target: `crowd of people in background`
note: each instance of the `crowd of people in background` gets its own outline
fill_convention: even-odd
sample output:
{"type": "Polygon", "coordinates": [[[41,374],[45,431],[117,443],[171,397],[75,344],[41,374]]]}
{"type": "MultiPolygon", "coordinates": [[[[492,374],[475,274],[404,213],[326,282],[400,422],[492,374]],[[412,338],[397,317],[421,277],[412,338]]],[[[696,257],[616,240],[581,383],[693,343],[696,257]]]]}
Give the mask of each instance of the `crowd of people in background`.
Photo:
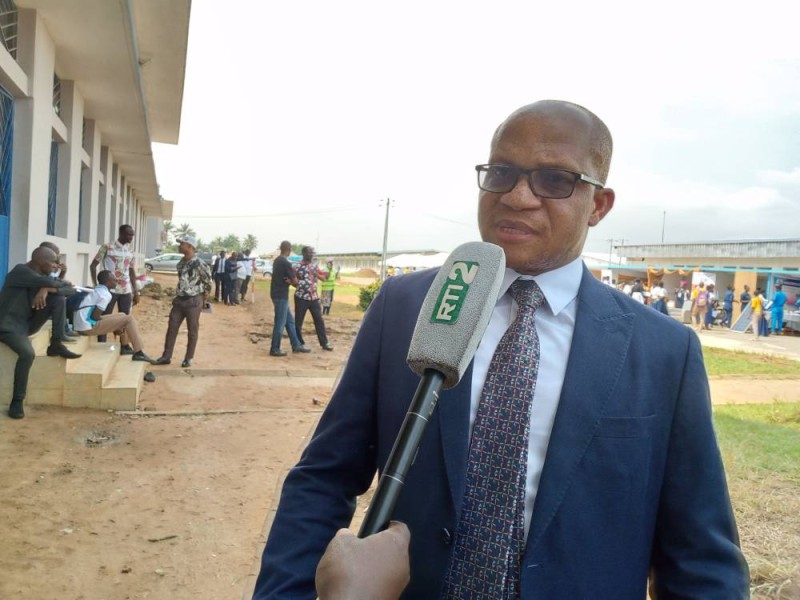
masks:
{"type": "MultiPolygon", "coordinates": [[[[731,328],[734,309],[734,304],[739,304],[742,314],[750,304],[750,322],[746,330],[751,328],[756,341],[761,337],[782,334],[784,327],[784,311],[788,298],[781,284],[777,284],[772,298],[768,300],[763,289],[758,287],[753,294],[749,285],[745,285],[737,300],[734,286],[728,285],[721,297],[714,283],[702,281],[698,283],[691,290],[687,281],[681,281],[679,287],[674,290],[674,308],[682,310],[686,302],[691,302],[691,321],[696,331],[710,330],[717,325],[724,328],[731,328]],[[769,320],[764,314],[769,310],[769,320]]],[[[669,316],[669,294],[664,287],[663,281],[658,280],[649,285],[638,278],[618,283],[605,276],[602,283],[615,287],[638,302],[649,305],[656,310],[669,316]]],[[[800,310],[800,294],[796,294],[793,306],[800,310]]]]}

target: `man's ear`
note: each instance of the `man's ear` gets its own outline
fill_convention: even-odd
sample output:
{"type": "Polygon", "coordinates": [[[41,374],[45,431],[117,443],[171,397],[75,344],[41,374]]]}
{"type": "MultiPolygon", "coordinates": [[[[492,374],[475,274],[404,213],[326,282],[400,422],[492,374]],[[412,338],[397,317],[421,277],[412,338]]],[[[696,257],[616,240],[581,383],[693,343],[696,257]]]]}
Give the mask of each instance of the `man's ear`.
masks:
{"type": "Polygon", "coordinates": [[[595,226],[610,212],[613,207],[615,198],[615,192],[610,188],[602,188],[596,190],[593,197],[594,209],[589,217],[588,224],[591,228],[595,226]]]}

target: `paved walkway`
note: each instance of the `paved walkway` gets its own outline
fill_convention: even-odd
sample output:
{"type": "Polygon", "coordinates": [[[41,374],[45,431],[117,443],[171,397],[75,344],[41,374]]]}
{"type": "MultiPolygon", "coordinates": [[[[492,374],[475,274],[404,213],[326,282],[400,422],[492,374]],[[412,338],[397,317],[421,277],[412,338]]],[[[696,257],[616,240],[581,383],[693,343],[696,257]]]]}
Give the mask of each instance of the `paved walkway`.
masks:
{"type": "MultiPolygon", "coordinates": [[[[771,335],[767,337],[760,337],[758,341],[754,340],[751,333],[740,333],[717,327],[710,330],[704,330],[698,333],[702,345],[730,350],[779,356],[800,361],[800,335],[771,335]]],[[[800,365],[798,374],[800,375],[800,365]]]]}

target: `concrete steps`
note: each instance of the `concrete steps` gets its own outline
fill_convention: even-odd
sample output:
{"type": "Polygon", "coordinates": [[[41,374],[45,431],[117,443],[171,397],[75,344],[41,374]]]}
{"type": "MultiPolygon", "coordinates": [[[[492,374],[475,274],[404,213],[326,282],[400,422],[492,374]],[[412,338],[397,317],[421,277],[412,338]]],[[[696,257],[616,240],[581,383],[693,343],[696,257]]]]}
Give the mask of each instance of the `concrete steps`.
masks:
{"type": "MultiPolygon", "coordinates": [[[[46,356],[46,350],[49,344],[50,330],[49,325],[30,338],[37,356],[30,373],[26,404],[50,405],[100,409],[125,410],[135,410],[142,387],[146,363],[132,360],[127,356],[119,356],[120,342],[98,343],[95,338],[83,337],[66,346],[72,351],[82,355],[79,359],[70,360],[46,356]]],[[[0,408],[8,404],[12,394],[16,354],[0,343],[0,408]]]]}

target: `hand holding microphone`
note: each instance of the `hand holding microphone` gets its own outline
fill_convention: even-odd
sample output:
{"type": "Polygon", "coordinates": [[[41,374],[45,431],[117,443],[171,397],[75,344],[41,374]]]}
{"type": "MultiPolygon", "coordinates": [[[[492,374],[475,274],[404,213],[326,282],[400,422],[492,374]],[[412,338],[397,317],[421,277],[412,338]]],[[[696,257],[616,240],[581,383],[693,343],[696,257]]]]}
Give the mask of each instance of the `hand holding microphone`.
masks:
{"type": "Polygon", "coordinates": [[[363,538],[386,528],[410,467],[413,463],[426,426],[435,408],[441,388],[449,389],[457,385],[471,361],[488,324],[504,277],[505,263],[504,251],[498,246],[483,242],[470,242],[457,247],[447,259],[434,280],[421,308],[409,349],[407,361],[412,370],[422,377],[388,459],[358,535],[363,538]]]}

